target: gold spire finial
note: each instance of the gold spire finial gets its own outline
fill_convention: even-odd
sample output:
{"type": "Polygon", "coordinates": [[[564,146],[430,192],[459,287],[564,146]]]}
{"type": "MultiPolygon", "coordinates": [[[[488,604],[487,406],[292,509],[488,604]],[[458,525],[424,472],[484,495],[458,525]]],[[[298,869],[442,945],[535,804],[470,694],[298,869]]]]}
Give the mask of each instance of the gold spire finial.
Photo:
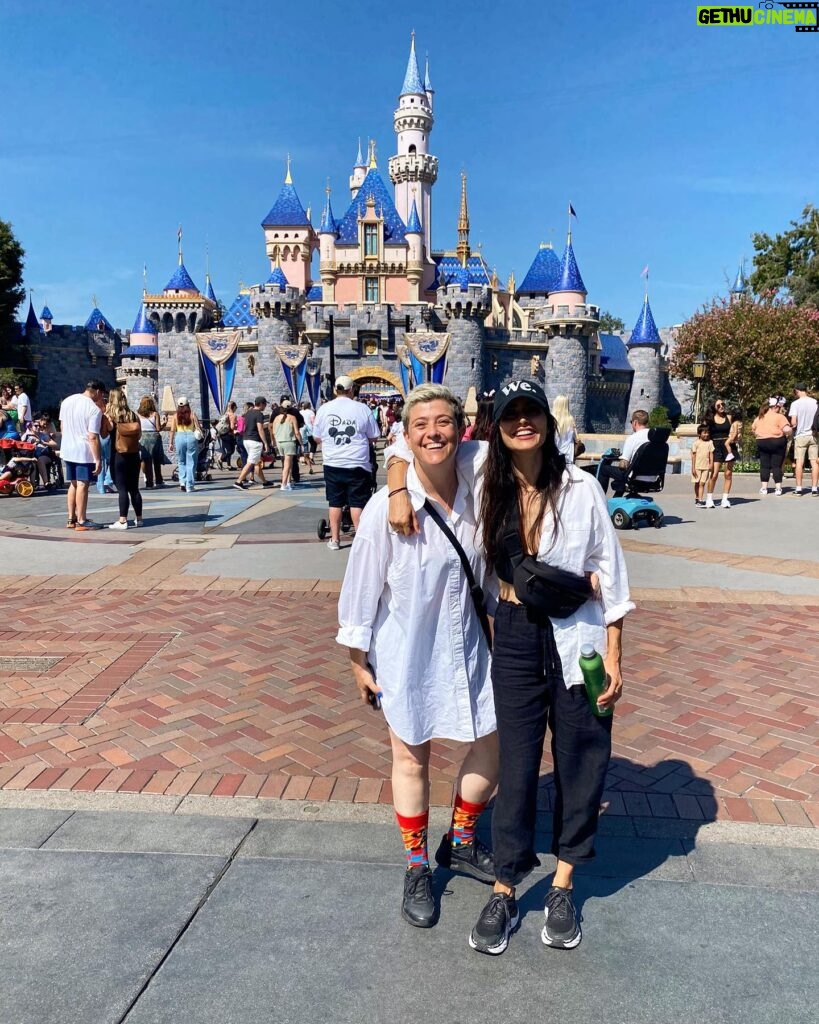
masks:
{"type": "Polygon", "coordinates": [[[286,170],[285,185],[292,185],[291,166],[291,158],[288,152],[286,162],[286,170]]]}
{"type": "Polygon", "coordinates": [[[376,141],[372,138],[369,142],[369,169],[377,169],[376,150],[376,141]]]}
{"type": "Polygon", "coordinates": [[[467,192],[466,182],[467,178],[465,171],[461,171],[461,195],[458,225],[458,241],[456,252],[462,267],[466,267],[471,251],[469,243],[469,234],[470,226],[468,213],[467,192]]]}

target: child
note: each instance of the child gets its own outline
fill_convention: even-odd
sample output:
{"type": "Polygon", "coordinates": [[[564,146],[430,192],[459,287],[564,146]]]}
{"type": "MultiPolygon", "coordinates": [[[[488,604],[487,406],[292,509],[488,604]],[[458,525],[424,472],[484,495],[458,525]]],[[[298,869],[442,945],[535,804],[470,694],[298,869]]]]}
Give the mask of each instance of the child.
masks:
{"type": "Polygon", "coordinates": [[[0,484],[5,484],[12,483],[23,477],[28,478],[31,464],[36,464],[36,459],[31,457],[13,456],[0,473],[0,484]]]}
{"type": "Polygon", "coordinates": [[[727,463],[735,460],[737,456],[738,445],[742,429],[743,421],[743,414],[741,409],[737,408],[729,412],[729,418],[731,422],[731,427],[728,439],[725,444],[726,455],[725,462],[727,463]]]}
{"type": "Polygon", "coordinates": [[[697,439],[692,446],[691,455],[691,470],[692,480],[694,484],[695,506],[700,507],[706,507],[704,498],[706,485],[713,471],[714,459],[714,445],[710,438],[710,432],[707,424],[700,424],[697,433],[697,439]]]}

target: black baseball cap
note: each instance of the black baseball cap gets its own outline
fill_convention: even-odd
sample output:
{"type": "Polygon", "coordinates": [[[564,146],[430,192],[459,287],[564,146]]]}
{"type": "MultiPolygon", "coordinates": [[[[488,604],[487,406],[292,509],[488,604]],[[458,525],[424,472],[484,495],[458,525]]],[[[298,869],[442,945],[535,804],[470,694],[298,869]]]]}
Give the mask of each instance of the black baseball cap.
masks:
{"type": "Polygon", "coordinates": [[[500,420],[506,407],[517,399],[524,398],[537,404],[548,414],[549,408],[548,400],[542,388],[536,382],[524,380],[509,380],[495,392],[493,410],[493,420],[496,422],[500,420]]]}

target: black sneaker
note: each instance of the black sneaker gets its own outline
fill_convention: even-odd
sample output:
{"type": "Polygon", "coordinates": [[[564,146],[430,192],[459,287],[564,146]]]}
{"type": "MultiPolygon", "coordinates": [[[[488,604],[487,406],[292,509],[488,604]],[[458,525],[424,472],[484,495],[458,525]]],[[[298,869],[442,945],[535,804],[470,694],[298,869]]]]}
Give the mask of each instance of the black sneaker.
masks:
{"type": "Polygon", "coordinates": [[[452,871],[468,875],[482,882],[491,884],[495,882],[494,862],[493,855],[481,842],[476,835],[469,844],[452,845],[449,834],[443,836],[435,857],[437,864],[452,871]]]}
{"type": "Polygon", "coordinates": [[[437,922],[438,914],[432,891],[432,874],[429,867],[425,865],[408,869],[405,874],[403,897],[401,911],[403,918],[413,926],[421,928],[430,928],[437,922]]]}
{"type": "Polygon", "coordinates": [[[571,897],[571,890],[552,886],[547,894],[544,912],[547,920],[541,932],[542,941],[553,948],[569,949],[575,948],[581,941],[581,931],[571,897]]]}
{"type": "Polygon", "coordinates": [[[242,482],[237,480],[233,482],[232,486],[238,489],[245,490],[248,485],[246,485],[242,482]]]}
{"type": "Polygon", "coordinates": [[[477,922],[470,935],[469,940],[470,947],[480,952],[492,955],[502,954],[507,947],[510,934],[518,924],[519,917],[517,904],[515,898],[501,893],[493,893],[480,915],[477,922]]]}

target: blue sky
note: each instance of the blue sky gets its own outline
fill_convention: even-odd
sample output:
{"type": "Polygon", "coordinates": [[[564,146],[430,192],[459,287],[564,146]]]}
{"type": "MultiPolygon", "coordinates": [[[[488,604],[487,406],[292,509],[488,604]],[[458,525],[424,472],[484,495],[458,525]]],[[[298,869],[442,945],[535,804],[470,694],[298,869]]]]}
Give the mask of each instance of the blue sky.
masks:
{"type": "Polygon", "coordinates": [[[394,149],[392,115],[403,78],[413,27],[420,56],[429,51],[436,119],[430,146],[441,162],[433,197],[434,246],[454,248],[461,169],[468,173],[472,240],[504,282],[512,269],[520,282],[542,240],[563,249],[569,200],[578,213],[572,240],[590,298],[633,324],[641,306],[643,265],[651,265],[650,297],[658,325],[679,323],[733,279],[740,256],[752,256],[751,232],[783,230],[809,200],[816,203],[819,142],[811,113],[819,85],[819,35],[786,28],[707,28],[696,25],[696,3],[682,0],[541,3],[442,3],[399,10],[383,4],[304,3],[300,6],[210,0],[126,3],[1,0],[0,13],[2,119],[0,123],[0,218],[10,220],[26,251],[26,280],[38,311],[48,301],[57,322],[85,322],[95,294],[102,310],[117,326],[130,327],[138,310],[145,262],[150,290],[161,290],[176,266],[176,226],[183,224],[186,266],[203,288],[206,247],[216,294],[228,305],[242,281],[254,284],[269,273],[260,223],[279,191],[289,151],[297,190],[317,222],[328,175],[337,216],[345,209],[358,136],[376,138],[381,171],[394,149]]]}

